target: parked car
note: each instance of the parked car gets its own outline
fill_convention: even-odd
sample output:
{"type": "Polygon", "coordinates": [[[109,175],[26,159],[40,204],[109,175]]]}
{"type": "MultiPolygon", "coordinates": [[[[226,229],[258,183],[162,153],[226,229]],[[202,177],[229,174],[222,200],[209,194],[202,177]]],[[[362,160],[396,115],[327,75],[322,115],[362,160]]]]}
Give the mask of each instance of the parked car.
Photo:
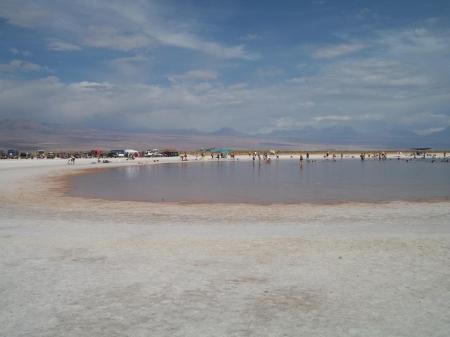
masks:
{"type": "Polygon", "coordinates": [[[55,157],[55,153],[53,152],[48,152],[47,155],[47,159],[54,159],[55,157]]]}
{"type": "Polygon", "coordinates": [[[144,156],[147,157],[163,157],[163,156],[158,149],[151,149],[153,150],[148,150],[146,151],[144,156]]]}
{"type": "Polygon", "coordinates": [[[166,150],[161,152],[162,156],[167,157],[177,157],[179,156],[179,152],[177,151],[170,150],[166,150]]]}
{"type": "Polygon", "coordinates": [[[56,156],[59,158],[64,159],[68,159],[70,156],[70,154],[66,152],[59,152],[55,154],[57,155],[56,156]]]}
{"type": "Polygon", "coordinates": [[[46,155],[46,154],[45,150],[37,150],[36,153],[36,158],[39,159],[45,159],[46,155]]]}
{"type": "Polygon", "coordinates": [[[6,159],[7,157],[6,151],[5,153],[3,150],[0,150],[0,159],[6,159]]]}
{"type": "Polygon", "coordinates": [[[32,153],[28,152],[21,152],[19,156],[21,160],[22,159],[32,159],[33,157],[32,153]]]}
{"type": "Polygon", "coordinates": [[[9,149],[7,152],[7,157],[10,159],[18,159],[19,157],[19,152],[17,150],[13,149],[9,149]]]}
{"type": "Polygon", "coordinates": [[[113,158],[121,158],[125,157],[125,150],[112,150],[108,153],[108,157],[113,158]]]}

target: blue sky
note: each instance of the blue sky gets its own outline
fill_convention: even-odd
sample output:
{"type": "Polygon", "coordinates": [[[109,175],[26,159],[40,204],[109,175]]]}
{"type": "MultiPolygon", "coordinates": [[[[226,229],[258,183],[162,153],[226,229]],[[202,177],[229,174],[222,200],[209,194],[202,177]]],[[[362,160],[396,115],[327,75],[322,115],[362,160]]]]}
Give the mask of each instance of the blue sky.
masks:
{"type": "Polygon", "coordinates": [[[0,118],[59,123],[67,125],[129,129],[195,128],[208,131],[227,126],[250,133],[309,128],[326,128],[332,126],[352,127],[361,131],[380,133],[390,130],[412,131],[418,134],[432,134],[450,126],[450,1],[334,1],[324,0],[302,1],[115,1],[108,0],[87,1],[41,1],[1,0],[0,5],[0,118]]]}

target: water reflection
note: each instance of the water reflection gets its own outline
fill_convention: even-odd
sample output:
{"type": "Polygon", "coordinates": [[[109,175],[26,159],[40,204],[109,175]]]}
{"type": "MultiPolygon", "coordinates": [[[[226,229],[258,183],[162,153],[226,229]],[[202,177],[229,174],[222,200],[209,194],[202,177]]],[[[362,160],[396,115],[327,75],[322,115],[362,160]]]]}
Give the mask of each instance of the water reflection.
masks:
{"type": "Polygon", "coordinates": [[[108,170],[90,175],[85,175],[74,178],[74,189],[72,195],[122,200],[175,201],[206,202],[248,202],[271,203],[362,201],[378,201],[404,199],[412,200],[445,197],[450,197],[450,166],[446,163],[391,161],[330,160],[310,161],[302,161],[293,159],[268,162],[264,160],[246,161],[221,161],[194,163],[162,164],[151,166],[135,166],[108,170]]]}
{"type": "Polygon", "coordinates": [[[125,178],[126,178],[130,180],[136,178],[141,173],[139,173],[141,169],[139,166],[128,166],[123,168],[122,168],[125,172],[125,178]]]}

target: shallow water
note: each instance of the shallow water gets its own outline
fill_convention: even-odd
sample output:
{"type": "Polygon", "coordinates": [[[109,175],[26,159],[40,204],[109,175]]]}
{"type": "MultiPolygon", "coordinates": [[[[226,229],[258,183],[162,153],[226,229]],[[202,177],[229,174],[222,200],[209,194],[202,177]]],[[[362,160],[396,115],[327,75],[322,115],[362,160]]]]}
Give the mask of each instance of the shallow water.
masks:
{"type": "Polygon", "coordinates": [[[379,202],[399,200],[423,201],[437,199],[448,199],[450,195],[450,163],[443,162],[394,160],[379,161],[375,160],[335,160],[304,161],[302,166],[297,160],[273,160],[269,163],[264,161],[231,161],[179,163],[113,168],[99,172],[72,177],[69,195],[73,196],[114,200],[130,200],[160,202],[189,202],[194,203],[209,202],[270,204],[275,203],[327,203],[350,202],[379,202]]]}

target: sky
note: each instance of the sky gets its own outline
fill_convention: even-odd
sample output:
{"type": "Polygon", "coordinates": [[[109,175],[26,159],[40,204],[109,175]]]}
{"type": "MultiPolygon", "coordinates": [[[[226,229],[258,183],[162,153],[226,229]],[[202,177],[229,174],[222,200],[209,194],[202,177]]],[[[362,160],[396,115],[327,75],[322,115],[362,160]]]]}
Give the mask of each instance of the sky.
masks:
{"type": "Polygon", "coordinates": [[[1,0],[0,5],[0,119],[26,120],[72,126],[129,130],[162,129],[196,129],[209,132],[226,126],[250,134],[333,127],[353,128],[362,132],[383,133],[388,130],[411,131],[419,135],[434,134],[450,126],[450,1],[380,0],[239,1],[185,0],[144,1],[86,0],[59,1],[43,0],[1,0]]]}

